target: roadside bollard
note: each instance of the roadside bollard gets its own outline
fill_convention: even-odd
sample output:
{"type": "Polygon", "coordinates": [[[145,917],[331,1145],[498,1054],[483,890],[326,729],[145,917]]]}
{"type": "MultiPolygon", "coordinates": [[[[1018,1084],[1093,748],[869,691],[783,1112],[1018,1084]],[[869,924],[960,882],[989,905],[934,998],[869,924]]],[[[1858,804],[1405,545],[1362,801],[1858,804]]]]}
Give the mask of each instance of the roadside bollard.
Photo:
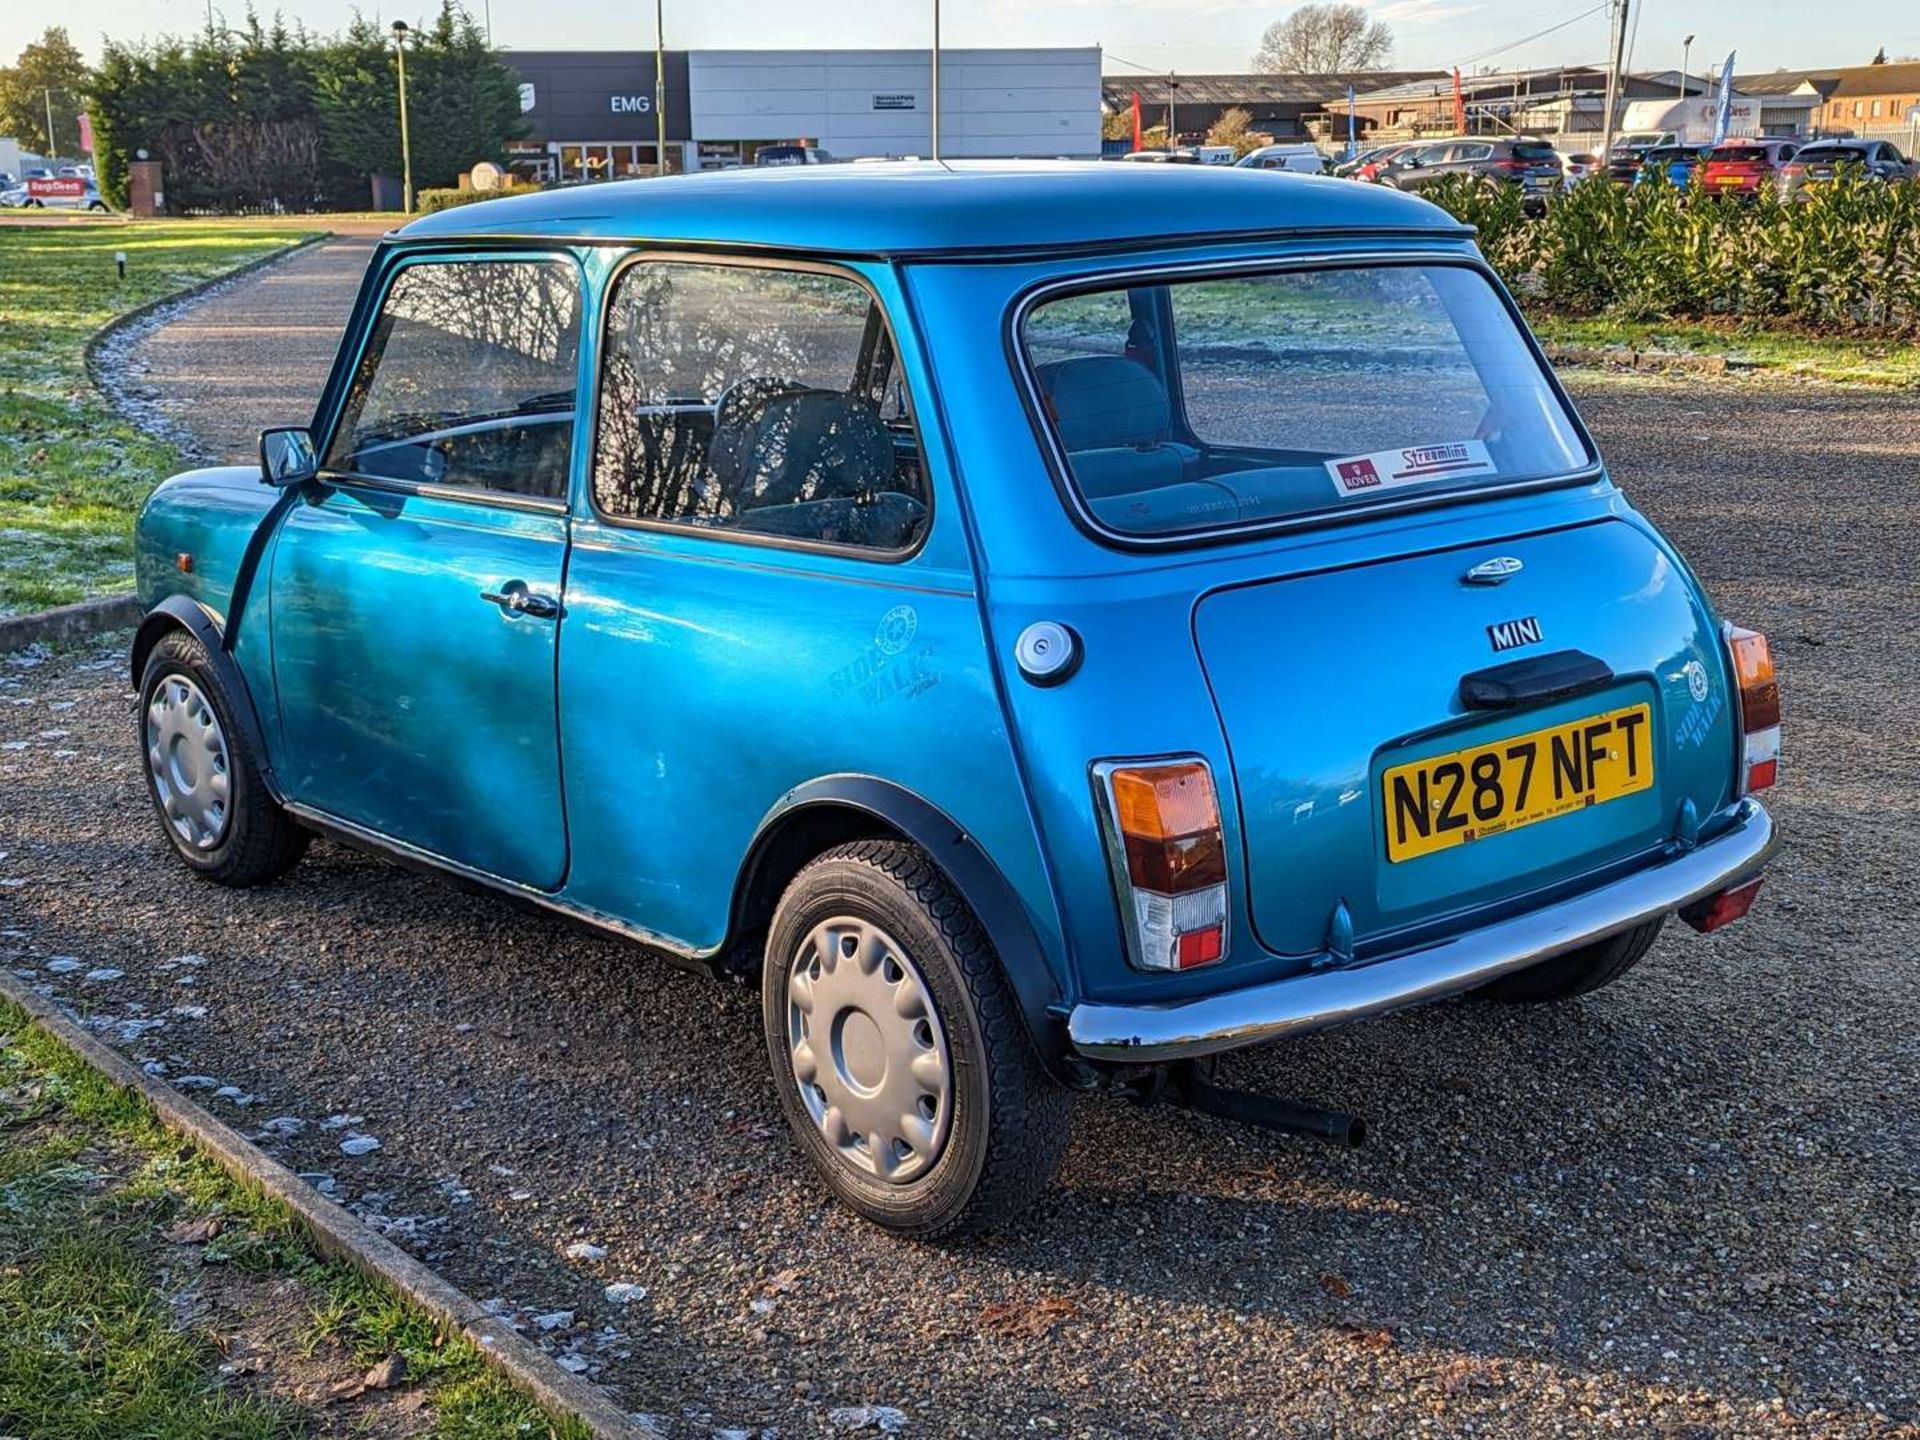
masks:
{"type": "Polygon", "coordinates": [[[119,281],[125,282],[126,274],[127,259],[125,251],[116,252],[114,257],[119,281]]]}

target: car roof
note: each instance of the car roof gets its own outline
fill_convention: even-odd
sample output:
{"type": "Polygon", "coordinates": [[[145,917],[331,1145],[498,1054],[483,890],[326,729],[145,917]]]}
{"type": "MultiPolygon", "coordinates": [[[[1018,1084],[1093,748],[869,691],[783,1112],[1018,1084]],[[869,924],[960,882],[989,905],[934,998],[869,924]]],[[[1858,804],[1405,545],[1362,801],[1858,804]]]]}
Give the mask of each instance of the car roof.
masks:
{"type": "Polygon", "coordinates": [[[1135,242],[1175,242],[1299,232],[1427,232],[1451,238],[1471,233],[1438,207],[1392,190],[1323,178],[1219,167],[1044,161],[1036,162],[892,162],[884,164],[754,168],[586,185],[461,206],[417,219],[396,232],[401,241],[499,237],[727,245],[841,255],[951,255],[1110,247],[1135,242]]]}

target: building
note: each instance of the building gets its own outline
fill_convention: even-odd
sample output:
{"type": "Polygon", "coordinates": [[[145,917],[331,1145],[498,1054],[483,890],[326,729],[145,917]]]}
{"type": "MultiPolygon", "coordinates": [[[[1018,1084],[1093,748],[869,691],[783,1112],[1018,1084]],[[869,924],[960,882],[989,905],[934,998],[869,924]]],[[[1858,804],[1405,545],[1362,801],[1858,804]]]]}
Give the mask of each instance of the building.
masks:
{"type": "MultiPolygon", "coordinates": [[[[1572,139],[1583,136],[1597,140],[1603,129],[1608,76],[1604,66],[1557,67],[1466,75],[1460,81],[1460,104],[1469,134],[1521,134],[1572,139]]],[[[1357,96],[1354,107],[1364,135],[1382,141],[1459,134],[1451,74],[1367,91],[1357,96]]],[[[1685,96],[1705,95],[1706,81],[1694,76],[1684,82],[1676,71],[1624,74],[1620,87],[1624,109],[1639,101],[1677,101],[1685,96]]]]}
{"type": "MultiPolygon", "coordinates": [[[[692,136],[703,164],[741,163],[758,144],[805,139],[840,159],[924,156],[932,154],[931,55],[926,50],[849,50],[812,52],[696,51],[689,54],[692,136]]],[[[1062,49],[942,50],[940,93],[940,153],[943,158],[1086,158],[1100,155],[1101,51],[1096,47],[1062,49]]]]}
{"type": "Polygon", "coordinates": [[[1136,94],[1140,97],[1143,128],[1165,127],[1179,143],[1200,141],[1228,109],[1241,109],[1249,115],[1252,130],[1282,139],[1303,139],[1312,134],[1308,119],[1335,108],[1343,108],[1349,85],[1362,92],[1400,83],[1434,80],[1442,71],[1370,71],[1320,74],[1277,73],[1107,76],[1102,83],[1102,104],[1108,115],[1130,111],[1136,94]]]}
{"type": "Polygon", "coordinates": [[[1809,133],[1882,139],[1912,145],[1920,135],[1920,63],[1911,62],[1811,70],[1783,71],[1736,77],[1736,91],[1772,98],[1799,99],[1810,106],[1809,133]]]}
{"type": "MultiPolygon", "coordinates": [[[[754,51],[693,50],[665,52],[666,169],[679,172],[749,163],[763,144],[805,142],[844,160],[932,154],[932,57],[927,50],[754,51]]],[[[528,180],[568,181],[653,174],[657,166],[656,59],[653,51],[557,52],[507,51],[503,58],[521,77],[521,101],[529,133],[510,147],[510,166],[528,180]]],[[[941,155],[949,157],[1091,157],[1100,154],[1100,52],[1096,46],[1064,49],[943,50],[940,105],[941,155]]]]}

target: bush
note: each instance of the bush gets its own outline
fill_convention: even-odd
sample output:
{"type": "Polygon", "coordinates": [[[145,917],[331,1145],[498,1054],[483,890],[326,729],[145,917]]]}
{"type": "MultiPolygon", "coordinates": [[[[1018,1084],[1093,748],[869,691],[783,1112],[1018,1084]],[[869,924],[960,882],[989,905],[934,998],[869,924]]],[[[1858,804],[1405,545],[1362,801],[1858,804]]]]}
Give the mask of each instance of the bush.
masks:
{"type": "Polygon", "coordinates": [[[1920,329],[1920,184],[1889,185],[1849,174],[1796,200],[1784,200],[1770,187],[1748,199],[1706,193],[1697,182],[1682,191],[1658,177],[1631,190],[1593,179],[1550,201],[1542,218],[1527,221],[1514,186],[1491,187],[1467,177],[1447,177],[1421,193],[1478,230],[1481,250],[1512,287],[1540,309],[1574,315],[1612,314],[1627,319],[1783,321],[1821,330],[1904,334],[1920,329]]]}
{"type": "Polygon", "coordinates": [[[508,191],[483,191],[448,187],[424,189],[416,192],[415,200],[418,213],[427,214],[477,202],[500,198],[508,191]]]}

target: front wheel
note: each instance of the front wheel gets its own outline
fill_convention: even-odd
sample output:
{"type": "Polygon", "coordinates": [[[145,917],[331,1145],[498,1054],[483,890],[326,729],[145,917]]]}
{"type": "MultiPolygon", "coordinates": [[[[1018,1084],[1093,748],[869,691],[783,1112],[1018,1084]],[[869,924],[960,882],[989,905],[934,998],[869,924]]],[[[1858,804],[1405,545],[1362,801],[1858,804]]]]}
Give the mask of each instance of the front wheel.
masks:
{"type": "Polygon", "coordinates": [[[267,789],[245,735],[235,720],[235,706],[247,700],[227,693],[201,642],[182,630],[162,636],[151,651],[142,676],[138,720],[144,774],[164,833],[181,861],[199,874],[230,887],[256,885],[277,877],[297,863],[311,836],[282,811],[267,789]]]}
{"type": "Polygon", "coordinates": [[[1036,1056],[988,938],[962,898],[922,850],[900,841],[863,841],[831,849],[803,869],[788,887],[772,918],[763,971],[763,1019],[775,1085],[784,1112],[803,1151],[837,1197],[865,1217],[895,1232],[925,1239],[988,1228],[1017,1214],[1050,1180],[1066,1142],[1069,1098],[1036,1056]]]}
{"type": "Polygon", "coordinates": [[[1493,981],[1477,992],[1483,997],[1505,1003],[1544,1003],[1570,998],[1598,990],[1622,976],[1648,954],[1664,923],[1664,917],[1493,981]]]}

